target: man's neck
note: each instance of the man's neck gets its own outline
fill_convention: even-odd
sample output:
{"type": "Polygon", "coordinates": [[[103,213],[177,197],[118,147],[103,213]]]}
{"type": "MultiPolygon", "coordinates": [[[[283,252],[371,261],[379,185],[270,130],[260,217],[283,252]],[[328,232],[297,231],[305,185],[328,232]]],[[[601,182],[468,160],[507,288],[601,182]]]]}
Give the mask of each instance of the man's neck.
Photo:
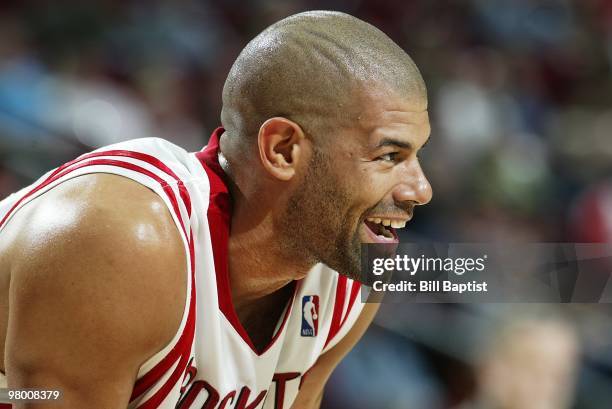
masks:
{"type": "Polygon", "coordinates": [[[286,254],[282,245],[284,238],[279,236],[273,229],[272,212],[261,204],[266,203],[265,197],[258,197],[257,192],[249,192],[250,197],[245,196],[233,180],[237,175],[231,173],[233,168],[228,162],[226,157],[220,153],[219,162],[228,177],[227,183],[233,204],[231,226],[228,245],[228,266],[232,300],[237,311],[255,304],[264,299],[273,299],[273,295],[294,280],[303,278],[310,269],[314,263],[303,260],[301,256],[286,254]]]}
{"type": "Polygon", "coordinates": [[[248,205],[238,205],[234,207],[242,210],[233,214],[228,246],[229,276],[233,302],[237,309],[244,305],[254,303],[278,291],[294,280],[303,278],[312,266],[312,264],[283,254],[281,244],[271,228],[271,220],[265,217],[259,224],[253,226],[251,218],[247,211],[248,205]],[[247,229],[242,228],[246,225],[247,229]]]}

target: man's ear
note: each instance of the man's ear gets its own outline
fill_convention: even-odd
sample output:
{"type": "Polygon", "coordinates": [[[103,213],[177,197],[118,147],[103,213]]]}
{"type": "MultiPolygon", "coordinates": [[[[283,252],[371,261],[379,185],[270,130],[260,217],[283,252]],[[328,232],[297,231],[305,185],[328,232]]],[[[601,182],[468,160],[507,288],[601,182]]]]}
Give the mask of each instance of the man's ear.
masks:
{"type": "Polygon", "coordinates": [[[271,176],[284,181],[288,181],[295,175],[297,166],[302,154],[303,148],[303,144],[306,140],[304,133],[300,126],[296,123],[288,119],[281,117],[275,117],[267,120],[261,125],[258,135],[258,143],[260,159],[264,167],[271,176]]]}

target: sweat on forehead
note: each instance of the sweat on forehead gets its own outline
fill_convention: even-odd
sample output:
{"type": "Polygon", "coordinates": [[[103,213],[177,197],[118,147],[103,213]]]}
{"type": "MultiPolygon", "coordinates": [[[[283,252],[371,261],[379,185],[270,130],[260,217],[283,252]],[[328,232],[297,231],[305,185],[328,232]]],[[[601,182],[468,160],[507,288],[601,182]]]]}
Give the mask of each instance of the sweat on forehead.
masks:
{"type": "Polygon", "coordinates": [[[251,137],[256,135],[260,126],[266,119],[276,116],[282,116],[297,122],[307,133],[313,133],[322,126],[332,126],[351,122],[359,115],[360,107],[355,94],[365,87],[380,84],[407,98],[426,99],[425,85],[416,65],[406,53],[381,31],[367,23],[344,13],[327,11],[312,11],[294,15],[277,22],[262,32],[245,47],[233,65],[224,86],[223,93],[222,123],[229,134],[241,137],[251,137]]]}

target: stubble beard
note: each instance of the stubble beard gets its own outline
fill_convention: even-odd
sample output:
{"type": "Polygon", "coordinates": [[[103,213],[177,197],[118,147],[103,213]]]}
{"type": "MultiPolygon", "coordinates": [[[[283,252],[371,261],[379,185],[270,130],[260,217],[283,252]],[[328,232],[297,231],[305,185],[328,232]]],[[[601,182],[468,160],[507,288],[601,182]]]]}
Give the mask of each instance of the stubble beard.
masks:
{"type": "Polygon", "coordinates": [[[289,199],[286,210],[280,219],[280,230],[282,237],[280,243],[283,254],[290,254],[312,265],[321,262],[341,274],[353,279],[359,279],[361,266],[361,244],[358,230],[354,232],[347,216],[351,201],[349,192],[332,172],[330,163],[324,152],[315,149],[301,186],[289,199]]]}

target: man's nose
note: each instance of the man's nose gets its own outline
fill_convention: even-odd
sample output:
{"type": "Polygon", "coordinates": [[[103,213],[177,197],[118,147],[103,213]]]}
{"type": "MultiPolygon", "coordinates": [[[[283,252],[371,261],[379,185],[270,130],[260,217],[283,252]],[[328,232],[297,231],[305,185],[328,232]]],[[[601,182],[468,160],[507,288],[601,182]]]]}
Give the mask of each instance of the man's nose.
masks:
{"type": "Polygon", "coordinates": [[[430,202],[433,194],[431,186],[418,162],[414,167],[395,188],[393,192],[393,197],[396,202],[412,202],[417,205],[424,205],[430,202]]]}

